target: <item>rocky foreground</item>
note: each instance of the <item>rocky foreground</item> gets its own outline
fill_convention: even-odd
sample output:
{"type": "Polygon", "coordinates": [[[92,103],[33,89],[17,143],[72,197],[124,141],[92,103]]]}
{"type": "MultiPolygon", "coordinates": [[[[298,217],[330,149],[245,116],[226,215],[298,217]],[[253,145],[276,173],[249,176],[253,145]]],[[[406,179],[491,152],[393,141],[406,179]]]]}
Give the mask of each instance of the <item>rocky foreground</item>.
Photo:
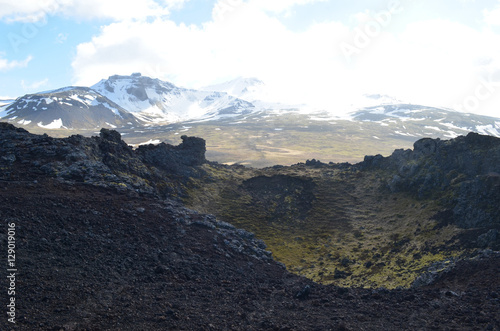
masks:
{"type": "Polygon", "coordinates": [[[403,329],[498,330],[500,326],[500,257],[494,253],[457,266],[430,287],[410,290],[369,290],[323,286],[290,273],[271,259],[260,241],[254,239],[250,233],[220,222],[208,215],[200,215],[167,201],[135,196],[109,189],[79,184],[61,184],[51,180],[42,180],[35,182],[3,182],[0,194],[2,221],[16,224],[18,249],[17,253],[16,328],[8,324],[4,315],[3,326],[18,330],[161,330],[165,329],[204,330],[216,329],[225,330],[399,330],[403,329]]]}
{"type": "MultiPolygon", "coordinates": [[[[350,288],[321,285],[288,272],[282,264],[275,262],[263,243],[252,234],[207,215],[184,208],[176,199],[187,176],[198,176],[196,164],[203,162],[201,141],[186,138],[179,147],[163,146],[135,151],[129,150],[113,132],[103,131],[101,137],[56,139],[33,135],[9,125],[0,127],[0,153],[2,173],[0,184],[0,213],[4,230],[0,235],[2,247],[7,248],[7,224],[15,223],[16,256],[15,325],[9,322],[5,313],[0,324],[2,330],[340,330],[500,330],[500,255],[487,249],[474,259],[458,262],[454,268],[440,274],[432,284],[420,288],[395,290],[350,288]],[[118,151],[127,151],[130,158],[117,159],[118,151]],[[127,174],[120,174],[115,166],[126,165],[127,174]],[[162,186],[155,184],[157,178],[163,178],[162,186]]],[[[2,276],[2,302],[7,303],[8,278],[2,276]]]]}

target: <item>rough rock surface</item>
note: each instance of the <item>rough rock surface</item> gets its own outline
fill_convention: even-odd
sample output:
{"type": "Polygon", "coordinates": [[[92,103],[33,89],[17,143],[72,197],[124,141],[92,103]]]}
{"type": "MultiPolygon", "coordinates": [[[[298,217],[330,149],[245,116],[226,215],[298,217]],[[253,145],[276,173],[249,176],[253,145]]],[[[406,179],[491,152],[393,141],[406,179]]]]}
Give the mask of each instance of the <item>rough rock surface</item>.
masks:
{"type": "Polygon", "coordinates": [[[173,146],[165,144],[143,146],[135,151],[123,141],[119,133],[113,130],[102,129],[99,137],[88,138],[78,135],[71,136],[67,138],[57,139],[44,135],[34,135],[23,129],[16,128],[10,124],[0,123],[0,148],[2,155],[0,159],[1,177],[7,179],[28,178],[33,179],[42,174],[70,182],[81,182],[106,187],[114,187],[131,190],[146,194],[159,194],[163,196],[169,196],[182,194],[175,188],[176,184],[168,185],[174,181],[178,182],[196,175],[196,170],[192,167],[205,163],[205,141],[200,138],[182,136],[183,143],[178,146],[173,146]],[[21,171],[27,167],[31,171],[21,171]]]}
{"type": "MultiPolygon", "coordinates": [[[[9,324],[5,315],[0,322],[1,330],[315,330],[445,330],[500,330],[500,256],[488,249],[478,259],[456,262],[454,267],[415,288],[404,290],[345,288],[321,285],[288,272],[282,265],[274,261],[263,243],[251,233],[220,221],[213,216],[187,209],[173,199],[185,180],[200,171],[196,166],[204,162],[204,142],[188,138],[178,147],[161,146],[156,149],[150,146],[140,152],[128,148],[114,131],[102,130],[100,137],[86,138],[75,136],[63,139],[34,135],[7,124],[0,124],[0,216],[3,224],[16,223],[16,325],[9,324]]],[[[486,245],[499,237],[493,229],[480,238],[486,245]]],[[[308,183],[296,182],[291,189],[307,188],[308,183]]],[[[494,199],[496,181],[485,197],[494,199]]],[[[0,236],[2,247],[8,246],[5,230],[0,236]]],[[[260,182],[250,183],[260,190],[267,191],[260,182]]],[[[8,288],[7,278],[2,276],[2,289],[8,288]]],[[[7,299],[4,290],[1,298],[7,299]]]]}
{"type": "Polygon", "coordinates": [[[392,191],[403,191],[414,192],[418,197],[441,196],[450,195],[448,204],[451,211],[454,223],[464,228],[472,228],[480,226],[500,226],[500,220],[500,156],[500,139],[475,133],[470,133],[466,136],[458,137],[452,140],[444,141],[437,139],[424,138],[414,143],[414,150],[397,150],[389,157],[385,158],[379,155],[365,157],[365,161],[359,164],[359,168],[375,167],[392,170],[396,172],[386,185],[392,191]]]}
{"type": "Polygon", "coordinates": [[[205,142],[202,138],[182,136],[181,139],[184,141],[178,146],[173,146],[163,143],[156,145],[146,145],[140,146],[136,151],[145,163],[155,165],[164,170],[177,172],[181,171],[183,167],[190,167],[200,165],[206,162],[205,155],[206,150],[205,142]]]}
{"type": "MultiPolygon", "coordinates": [[[[500,326],[500,257],[492,253],[489,257],[468,262],[443,275],[429,287],[406,290],[370,290],[320,285],[290,273],[271,259],[261,243],[248,233],[216,220],[212,216],[198,214],[170,201],[130,195],[126,192],[78,183],[70,184],[39,178],[38,182],[1,181],[0,210],[3,222],[15,222],[17,247],[16,328],[9,325],[4,317],[0,323],[2,330],[327,330],[445,330],[498,330],[500,326]]],[[[6,235],[1,234],[2,247],[6,245],[6,235]]],[[[7,287],[6,278],[2,276],[2,289],[7,287]]]]}

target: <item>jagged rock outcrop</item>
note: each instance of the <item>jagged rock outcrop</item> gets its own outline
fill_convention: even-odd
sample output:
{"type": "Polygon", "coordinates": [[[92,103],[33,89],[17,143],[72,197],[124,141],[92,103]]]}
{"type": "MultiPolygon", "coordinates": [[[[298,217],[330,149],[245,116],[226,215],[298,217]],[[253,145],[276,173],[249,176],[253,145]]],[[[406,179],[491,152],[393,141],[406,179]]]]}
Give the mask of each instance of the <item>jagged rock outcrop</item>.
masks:
{"type": "Polygon", "coordinates": [[[178,146],[173,146],[166,144],[143,146],[135,151],[121,139],[121,135],[116,130],[102,129],[99,137],[86,138],[80,135],[76,135],[60,139],[52,138],[46,135],[34,135],[23,129],[19,129],[10,124],[0,122],[0,149],[3,153],[0,161],[3,179],[14,179],[28,176],[34,180],[41,174],[47,175],[67,181],[82,182],[95,185],[129,190],[140,193],[167,195],[180,195],[178,182],[198,173],[195,167],[205,163],[205,141],[201,138],[182,136],[183,142],[178,146]],[[175,178],[176,183],[168,184],[175,178]]]}
{"type": "Polygon", "coordinates": [[[191,167],[201,165],[206,162],[205,155],[206,149],[206,145],[203,139],[195,137],[181,136],[182,142],[179,146],[173,146],[168,144],[162,143],[158,145],[143,145],[138,148],[137,151],[138,156],[146,163],[157,167],[160,169],[167,171],[180,172],[187,167],[191,167]]]}
{"type": "Polygon", "coordinates": [[[463,182],[460,186],[458,195],[454,201],[453,213],[456,219],[457,225],[466,228],[473,228],[494,225],[500,226],[500,176],[497,174],[486,174],[488,175],[478,176],[470,180],[463,182]]]}
{"type": "Polygon", "coordinates": [[[364,161],[359,165],[361,169],[378,168],[395,172],[387,182],[388,187],[392,192],[403,191],[411,192],[421,198],[434,196],[439,197],[448,197],[448,204],[453,213],[453,218],[456,224],[465,228],[484,226],[500,225],[500,211],[498,207],[500,203],[500,139],[475,133],[470,134],[446,141],[438,139],[425,138],[415,142],[413,150],[396,150],[390,157],[374,156],[367,156],[364,161]]]}

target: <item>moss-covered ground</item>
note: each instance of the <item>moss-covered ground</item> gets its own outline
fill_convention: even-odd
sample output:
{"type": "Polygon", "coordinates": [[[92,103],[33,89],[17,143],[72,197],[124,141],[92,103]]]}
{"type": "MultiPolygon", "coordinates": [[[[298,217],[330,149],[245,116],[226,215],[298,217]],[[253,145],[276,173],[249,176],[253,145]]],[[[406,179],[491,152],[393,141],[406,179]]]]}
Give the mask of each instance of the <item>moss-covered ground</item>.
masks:
{"type": "Polygon", "coordinates": [[[316,168],[300,164],[289,167],[258,169],[239,167],[224,167],[212,164],[203,166],[206,173],[204,178],[192,180],[186,201],[189,206],[197,210],[216,214],[219,218],[251,231],[264,240],[276,259],[286,265],[289,270],[322,283],[344,286],[395,288],[399,286],[407,287],[433,263],[450,261],[466,252],[453,245],[455,237],[461,230],[452,225],[441,226],[432,217],[443,208],[438,200],[419,200],[406,193],[391,193],[385,184],[389,175],[380,170],[359,171],[352,167],[327,166],[316,168]]]}

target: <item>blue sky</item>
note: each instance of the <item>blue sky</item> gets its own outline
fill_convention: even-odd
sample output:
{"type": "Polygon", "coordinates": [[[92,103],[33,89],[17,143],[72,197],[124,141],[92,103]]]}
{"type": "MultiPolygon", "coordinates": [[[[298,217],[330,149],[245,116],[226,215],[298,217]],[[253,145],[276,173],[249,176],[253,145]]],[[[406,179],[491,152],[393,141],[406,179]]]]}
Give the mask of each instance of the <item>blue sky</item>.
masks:
{"type": "Polygon", "coordinates": [[[447,107],[462,111],[500,116],[500,0],[494,0],[360,0],[356,1],[326,0],[145,0],[140,2],[133,0],[46,0],[41,8],[36,0],[0,1],[0,97],[17,97],[25,94],[72,85],[90,86],[111,75],[137,72],[182,86],[194,88],[222,82],[240,76],[257,77],[266,83],[276,99],[285,102],[303,102],[342,113],[361,95],[375,93],[386,94],[408,102],[447,107]]]}

